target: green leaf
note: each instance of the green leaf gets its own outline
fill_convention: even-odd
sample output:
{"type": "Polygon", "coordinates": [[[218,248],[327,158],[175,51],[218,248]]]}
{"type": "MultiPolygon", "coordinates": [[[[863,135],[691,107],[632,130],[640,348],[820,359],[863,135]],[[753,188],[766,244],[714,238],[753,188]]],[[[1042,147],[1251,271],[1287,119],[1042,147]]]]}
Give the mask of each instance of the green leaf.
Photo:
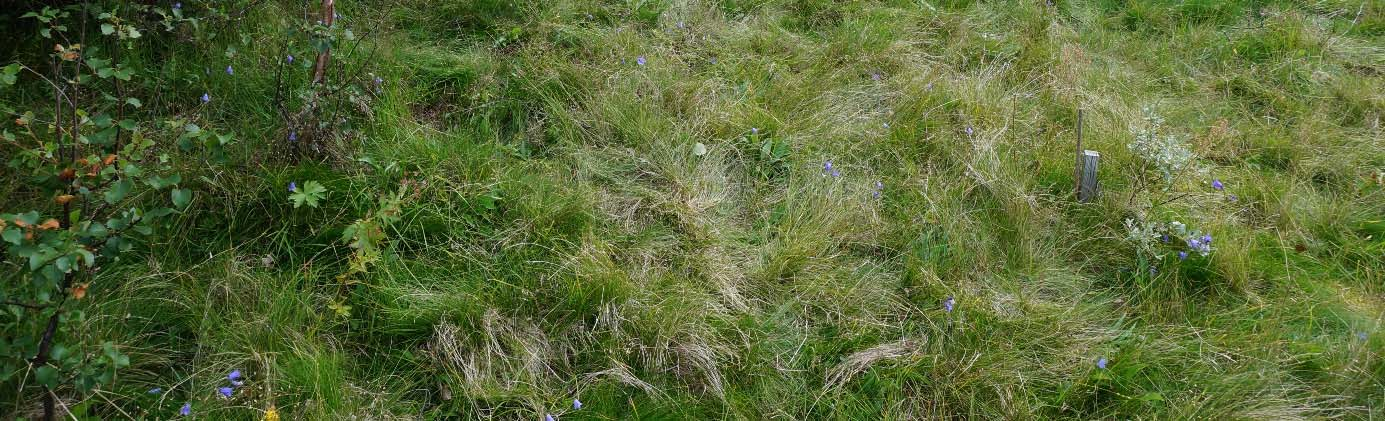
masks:
{"type": "Polygon", "coordinates": [[[294,205],[294,208],[298,208],[305,204],[312,208],[316,208],[321,200],[325,197],[327,190],[319,183],[315,181],[307,181],[289,196],[294,205]]]}
{"type": "Polygon", "coordinates": [[[193,195],[192,191],[188,189],[173,189],[171,193],[173,203],[175,208],[184,209],[189,205],[192,199],[193,195]]]}
{"type": "Polygon", "coordinates": [[[99,222],[90,221],[85,224],[86,226],[82,234],[88,237],[102,238],[109,234],[105,225],[99,222]]]}
{"type": "Polygon", "coordinates": [[[62,361],[67,355],[69,351],[67,347],[61,344],[55,344],[50,352],[50,356],[51,360],[56,361],[62,361]]]}
{"type": "Polygon", "coordinates": [[[113,204],[123,200],[132,188],[134,183],[128,178],[123,178],[115,183],[110,189],[105,192],[104,197],[105,201],[109,204],[113,204]]]}
{"type": "Polygon", "coordinates": [[[111,24],[100,24],[100,29],[103,35],[112,35],[115,31],[115,27],[111,24]]]}
{"type": "Polygon", "coordinates": [[[59,372],[51,366],[45,365],[40,367],[36,371],[36,378],[39,383],[44,385],[50,389],[57,387],[59,372]]]}
{"type": "Polygon", "coordinates": [[[152,219],[156,219],[176,213],[176,211],[171,208],[163,207],[151,210],[145,213],[144,218],[147,220],[152,219]]]}
{"type": "Polygon", "coordinates": [[[23,222],[29,225],[33,225],[38,223],[41,216],[37,211],[32,211],[21,214],[14,215],[14,220],[16,221],[23,222]]]}
{"type": "Polygon", "coordinates": [[[4,230],[3,233],[3,240],[14,245],[18,245],[22,243],[23,239],[23,233],[20,229],[11,227],[4,230]]]}
{"type": "Polygon", "coordinates": [[[113,120],[110,115],[104,113],[100,113],[91,117],[90,122],[98,127],[105,128],[113,126],[113,120]]]}
{"type": "Polygon", "coordinates": [[[9,86],[17,82],[17,75],[21,68],[18,63],[13,63],[0,69],[0,85],[9,86]]]}
{"type": "Polygon", "coordinates": [[[181,175],[176,173],[165,177],[156,176],[147,180],[148,185],[155,189],[161,189],[181,183],[181,175]]]}
{"type": "Polygon", "coordinates": [[[82,257],[84,265],[88,267],[94,267],[95,256],[93,253],[85,249],[80,248],[76,251],[82,257]]]}

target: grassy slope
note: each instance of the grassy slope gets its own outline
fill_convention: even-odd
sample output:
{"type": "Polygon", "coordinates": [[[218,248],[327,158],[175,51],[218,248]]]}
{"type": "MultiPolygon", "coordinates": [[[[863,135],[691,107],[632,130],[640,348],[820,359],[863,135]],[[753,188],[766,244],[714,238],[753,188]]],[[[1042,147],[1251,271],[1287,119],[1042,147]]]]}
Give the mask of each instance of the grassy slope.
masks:
{"type": "MultiPolygon", "coordinates": [[[[1365,418],[1385,415],[1385,192],[1368,178],[1385,167],[1380,121],[1385,102],[1385,8],[1375,2],[1068,1],[1006,3],[800,0],[514,2],[481,0],[342,4],[351,25],[379,28],[377,64],[388,89],[349,156],[397,163],[400,173],[342,162],[290,167],[258,160],[267,141],[243,135],[244,168],[218,174],[177,239],[155,248],[147,263],[118,269],[90,323],[92,331],[126,345],[135,364],[106,399],[129,403],[153,385],[174,389],[163,401],[139,404],[162,415],[191,397],[208,416],[252,418],[271,401],[293,418],[484,416],[534,419],[549,411],[570,418],[730,418],[859,419],[932,417],[1019,418],[1365,418]],[[1159,196],[1132,195],[1131,175],[1141,164],[1125,147],[1146,106],[1165,117],[1170,131],[1187,135],[1209,172],[1176,186],[1191,196],[1156,208],[1149,218],[1184,220],[1214,234],[1218,250],[1208,260],[1158,262],[1158,276],[1139,276],[1123,223],[1159,196]],[[365,214],[404,179],[426,182],[406,203],[385,258],[349,292],[350,318],[329,311],[348,249],[336,242],[342,227],[365,214]],[[1071,198],[1074,109],[1087,108],[1086,147],[1101,151],[1105,196],[1095,204],[1077,206],[1071,198]],[[290,210],[283,184],[318,178],[332,191],[329,206],[290,210]],[[206,399],[226,370],[245,368],[254,386],[230,405],[206,399]],[[1235,203],[1206,187],[1213,175],[1227,182],[1235,203]],[[825,160],[841,171],[840,179],[822,175],[825,160]],[[587,403],[582,411],[565,410],[574,396],[587,403]],[[956,312],[940,308],[947,296],[956,296],[956,312]],[[765,140],[786,153],[762,154],[765,140]]],[[[266,73],[282,13],[270,8],[247,21],[255,40],[236,58],[245,86],[221,86],[212,113],[246,133],[280,133],[268,104],[235,91],[273,83],[266,73]]]]}

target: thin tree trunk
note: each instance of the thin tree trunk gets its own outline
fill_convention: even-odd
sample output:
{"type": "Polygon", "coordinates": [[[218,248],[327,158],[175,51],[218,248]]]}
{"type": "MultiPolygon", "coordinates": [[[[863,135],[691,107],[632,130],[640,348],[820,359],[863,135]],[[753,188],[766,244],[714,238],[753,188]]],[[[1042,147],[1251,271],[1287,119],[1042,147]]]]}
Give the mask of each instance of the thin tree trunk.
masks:
{"type": "MultiPolygon", "coordinates": [[[[329,44],[323,51],[319,52],[315,63],[313,77],[313,83],[324,83],[327,66],[330,59],[331,49],[329,44]]],[[[334,0],[322,0],[321,22],[328,27],[332,26],[335,18],[334,5],[334,0]]]]}

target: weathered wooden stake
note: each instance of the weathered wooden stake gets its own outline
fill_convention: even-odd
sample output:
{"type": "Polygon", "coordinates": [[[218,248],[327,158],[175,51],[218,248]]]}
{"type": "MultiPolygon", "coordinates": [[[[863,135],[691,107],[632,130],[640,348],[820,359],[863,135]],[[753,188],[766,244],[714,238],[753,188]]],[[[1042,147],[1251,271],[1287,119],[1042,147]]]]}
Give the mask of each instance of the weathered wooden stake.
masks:
{"type": "Polygon", "coordinates": [[[1079,180],[1079,186],[1078,197],[1080,202],[1088,202],[1096,198],[1099,194],[1099,187],[1097,178],[1098,170],[1098,162],[1100,155],[1097,151],[1086,150],[1081,154],[1082,165],[1082,169],[1079,180]]]}

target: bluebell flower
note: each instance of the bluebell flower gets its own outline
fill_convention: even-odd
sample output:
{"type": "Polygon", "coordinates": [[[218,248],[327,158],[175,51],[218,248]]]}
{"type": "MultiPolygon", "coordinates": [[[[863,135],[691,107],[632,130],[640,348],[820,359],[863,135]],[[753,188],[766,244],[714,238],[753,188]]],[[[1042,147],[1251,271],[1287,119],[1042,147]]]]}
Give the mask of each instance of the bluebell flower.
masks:
{"type": "Polygon", "coordinates": [[[158,387],[155,387],[150,389],[146,392],[149,394],[158,394],[162,393],[162,389],[158,387]]]}
{"type": "Polygon", "coordinates": [[[1163,243],[1167,243],[1170,241],[1170,237],[1166,234],[1163,234],[1161,237],[1161,242],[1163,243]]]}
{"type": "Polygon", "coordinates": [[[286,56],[286,61],[288,64],[292,64],[294,61],[294,56],[290,54],[286,56]]]}
{"type": "Polygon", "coordinates": [[[209,103],[211,99],[211,98],[208,93],[204,93],[200,98],[203,103],[209,103]]]}
{"type": "Polygon", "coordinates": [[[290,132],[288,136],[288,140],[291,142],[296,142],[298,138],[295,130],[294,132],[290,132]]]}
{"type": "Polygon", "coordinates": [[[967,126],[964,130],[967,135],[970,136],[972,135],[974,131],[972,127],[971,126],[967,126]]]}
{"type": "Polygon", "coordinates": [[[288,190],[291,192],[296,192],[297,190],[296,182],[292,181],[289,183],[288,190]]]}
{"type": "Polygon", "coordinates": [[[225,398],[229,398],[232,396],[234,389],[230,387],[218,387],[218,392],[221,396],[225,398]]]}
{"type": "Polygon", "coordinates": [[[574,398],[573,401],[572,406],[574,410],[580,410],[582,406],[582,402],[578,399],[574,398]]]}
{"type": "Polygon", "coordinates": [[[875,187],[873,192],[873,196],[877,199],[881,197],[883,189],[883,183],[878,180],[875,183],[875,187]]]}
{"type": "Polygon", "coordinates": [[[876,81],[880,81],[882,79],[882,75],[878,72],[872,72],[871,76],[872,80],[876,81]]]}
{"type": "Polygon", "coordinates": [[[1191,239],[1187,241],[1189,247],[1195,249],[1200,247],[1201,245],[1201,241],[1197,239],[1191,239]]]}
{"type": "Polygon", "coordinates": [[[955,305],[955,301],[954,297],[950,296],[943,301],[943,306],[946,312],[952,312],[955,305]]]}
{"type": "Polygon", "coordinates": [[[1227,196],[1227,200],[1231,202],[1235,202],[1239,200],[1238,199],[1237,195],[1233,194],[1231,194],[1227,196]]]}
{"type": "Polygon", "coordinates": [[[228,65],[225,70],[228,75],[234,75],[234,71],[232,66],[230,65],[228,65]]]}
{"type": "Polygon", "coordinates": [[[1184,251],[1180,251],[1179,253],[1178,251],[1178,257],[1180,261],[1185,260],[1187,259],[1189,255],[1188,252],[1184,251]]]}
{"type": "Polygon", "coordinates": [[[1215,190],[1220,191],[1224,190],[1224,186],[1222,182],[1218,179],[1214,179],[1212,183],[1212,186],[1215,190]]]}
{"type": "Polygon", "coordinates": [[[1103,369],[1103,370],[1107,368],[1108,362],[1107,358],[1103,357],[1100,357],[1096,364],[1099,369],[1103,369]]]}
{"type": "Polygon", "coordinates": [[[1212,241],[1212,237],[1208,234],[1204,234],[1202,238],[1201,239],[1203,244],[1210,244],[1212,241]]]}
{"type": "MultiPolygon", "coordinates": [[[[243,385],[243,377],[241,371],[237,369],[232,371],[227,375],[227,379],[236,387],[243,385]]],[[[296,186],[292,186],[296,191],[296,186]]]]}
{"type": "Polygon", "coordinates": [[[1362,331],[1357,333],[1356,335],[1358,339],[1363,341],[1367,340],[1368,336],[1366,332],[1362,331]]]}
{"type": "Polygon", "coordinates": [[[191,413],[191,407],[190,402],[185,402],[185,403],[181,408],[179,412],[181,416],[189,416],[191,413]]]}
{"type": "Polygon", "coordinates": [[[172,8],[176,10],[181,9],[182,5],[181,2],[175,2],[172,7],[172,8]]]}
{"type": "Polygon", "coordinates": [[[545,419],[545,421],[554,421],[556,420],[555,417],[554,418],[552,414],[546,414],[545,419]]]}
{"type": "Polygon", "coordinates": [[[645,56],[642,55],[637,57],[636,61],[638,65],[643,66],[646,64],[646,60],[645,56]]]}
{"type": "Polygon", "coordinates": [[[751,130],[752,134],[757,135],[759,134],[759,129],[754,127],[753,126],[751,130]]]}

